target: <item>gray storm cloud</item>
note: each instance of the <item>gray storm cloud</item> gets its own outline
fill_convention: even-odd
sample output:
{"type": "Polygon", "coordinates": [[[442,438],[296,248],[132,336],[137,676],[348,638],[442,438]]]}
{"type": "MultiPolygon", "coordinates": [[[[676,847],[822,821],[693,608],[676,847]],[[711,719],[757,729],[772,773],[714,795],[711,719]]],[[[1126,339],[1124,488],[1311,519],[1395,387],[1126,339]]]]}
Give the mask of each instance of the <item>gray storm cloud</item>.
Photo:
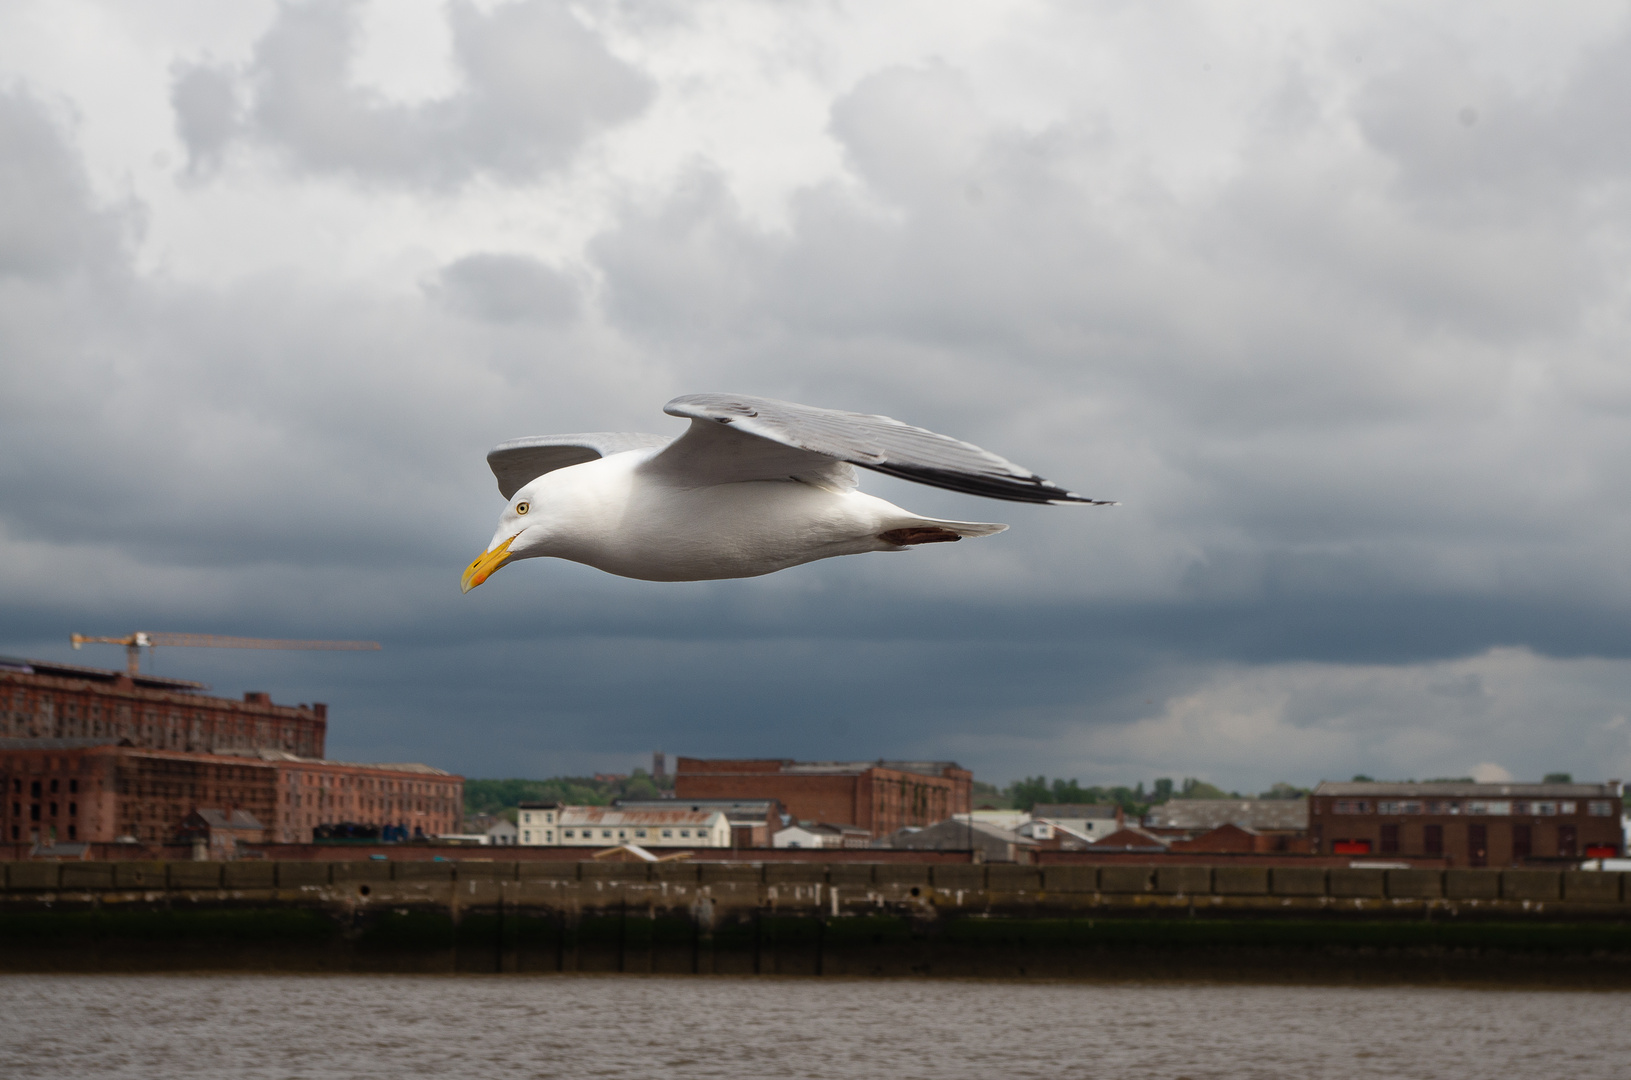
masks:
{"type": "MultiPolygon", "coordinates": [[[[723,134],[694,101],[700,85],[825,63],[821,48],[745,59],[711,43],[704,13],[643,21],[618,9],[527,2],[445,10],[455,89],[406,103],[354,78],[368,6],[284,3],[225,42],[178,42],[129,93],[156,104],[187,163],[164,180],[108,181],[147,162],[98,142],[109,122],[32,70],[0,95],[0,638],[3,651],[55,655],[67,633],[141,628],[386,639],[370,666],[188,656],[202,678],[335,702],[337,753],[432,759],[473,773],[599,767],[646,749],[832,757],[961,756],[995,780],[1040,770],[1108,780],[1180,772],[1241,786],[1367,772],[1456,775],[1493,762],[1515,774],[1631,768],[1627,471],[1631,385],[1623,304],[1631,137],[1617,107],[1631,44],[1624,27],[1557,56],[1545,80],[1491,59],[1474,13],[1461,34],[1417,35],[1384,14],[1308,44],[1233,45],[1258,75],[1228,86],[1217,149],[1201,153],[1150,105],[1151,83],[1067,88],[1047,116],[1016,116],[1009,81],[977,57],[899,51],[823,88],[828,171],[790,186],[777,223],[750,208],[739,166],[703,151],[723,134]],[[986,445],[1078,490],[1123,501],[1113,512],[994,507],[880,478],[866,486],[921,512],[970,517],[996,508],[1016,527],[998,540],[694,587],[626,583],[564,564],[508,568],[471,598],[457,595],[457,571],[489,534],[497,499],[481,455],[502,438],[560,430],[677,430],[658,410],[669,395],[735,389],[889,414],[986,445]],[[214,250],[188,213],[354,236],[376,274],[248,257],[232,275],[192,272],[166,245],[214,250]],[[698,149],[657,161],[681,124],[698,149]]],[[[1115,35],[1117,26],[1084,15],[1057,34],[1115,35]]],[[[1208,93],[1169,84],[1199,114],[1208,93]]]]}

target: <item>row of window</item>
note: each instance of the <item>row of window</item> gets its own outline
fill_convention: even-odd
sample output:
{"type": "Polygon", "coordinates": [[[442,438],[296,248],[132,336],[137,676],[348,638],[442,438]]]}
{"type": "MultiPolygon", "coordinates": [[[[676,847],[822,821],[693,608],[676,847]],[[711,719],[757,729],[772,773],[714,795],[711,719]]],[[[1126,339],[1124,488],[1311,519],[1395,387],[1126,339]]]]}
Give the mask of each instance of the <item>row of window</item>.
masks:
{"type": "MultiPolygon", "coordinates": [[[[30,797],[39,798],[42,794],[42,781],[36,780],[30,782],[30,797]]],[[[58,794],[60,789],[60,780],[53,778],[48,783],[49,794],[58,794]]],[[[24,781],[17,779],[13,781],[13,794],[22,795],[24,781]]],[[[69,793],[78,794],[78,779],[70,779],[67,783],[69,793]]]]}
{"type": "MultiPolygon", "coordinates": [[[[1576,857],[1579,853],[1579,837],[1575,825],[1558,825],[1552,838],[1541,837],[1539,843],[1531,825],[1513,825],[1511,832],[1511,856],[1514,861],[1540,856],[1576,857]]],[[[1435,857],[1446,855],[1444,826],[1431,824],[1422,826],[1419,850],[1409,850],[1413,845],[1402,844],[1401,825],[1385,824],[1381,826],[1376,853],[1386,855],[1416,854],[1435,857]]],[[[1489,834],[1486,825],[1469,825],[1466,834],[1467,857],[1473,865],[1483,865],[1489,854],[1489,834]]],[[[1367,855],[1373,853],[1371,840],[1367,839],[1334,839],[1331,844],[1331,853],[1337,855],[1367,855]]],[[[1618,848],[1612,845],[1587,845],[1587,857],[1611,857],[1618,854],[1618,848]]]]}
{"type": "MultiPolygon", "coordinates": [[[[42,814],[42,803],[30,803],[30,820],[37,821],[41,820],[42,814]]],[[[14,818],[20,819],[22,815],[22,804],[14,801],[11,806],[11,813],[14,818]]],[[[49,816],[53,818],[57,817],[59,812],[59,804],[53,800],[49,805],[49,816]]],[[[67,807],[69,816],[77,816],[77,802],[68,802],[67,807]]]]}
{"type": "MultiPolygon", "coordinates": [[[[636,839],[648,838],[648,829],[638,828],[633,831],[636,839]]],[[[581,829],[581,839],[594,839],[594,829],[581,829]]],[[[675,830],[666,828],[660,831],[661,838],[674,838],[675,830]]],[[[604,839],[613,839],[613,829],[602,829],[599,835],[604,839]]],[[[679,829],[679,838],[692,838],[692,829],[679,829]]],[[[628,830],[618,829],[615,834],[618,839],[628,839],[628,830]]],[[[574,829],[565,829],[562,836],[567,839],[576,838],[574,829]]],[[[709,834],[704,830],[699,828],[696,832],[697,838],[704,838],[709,834]]]]}
{"type": "MultiPolygon", "coordinates": [[[[595,830],[586,828],[581,830],[569,829],[562,830],[562,839],[594,839],[595,830]]],[[[649,830],[644,828],[633,829],[634,839],[650,839],[649,830]]],[[[674,839],[676,830],[670,828],[660,829],[660,837],[664,839],[674,839]]],[[[710,839],[710,833],[704,829],[695,829],[695,838],[701,840],[710,839]]],[[[533,843],[533,831],[523,829],[522,842],[528,844],[533,843]]],[[[682,839],[689,839],[693,837],[692,829],[678,829],[678,836],[682,839]]],[[[629,837],[629,829],[617,829],[616,839],[626,841],[629,837]]],[[[600,838],[608,840],[613,839],[613,829],[601,829],[600,838]]],[[[546,835],[540,831],[540,841],[547,842],[553,839],[553,830],[546,835]]]]}
{"type": "MultiPolygon", "coordinates": [[[[1369,800],[1334,800],[1331,811],[1336,814],[1368,814],[1373,812],[1385,816],[1427,815],[1434,816],[1459,815],[1516,816],[1571,816],[1579,813],[1579,804],[1574,801],[1476,800],[1388,800],[1373,802],[1369,800]]],[[[1586,803],[1586,814],[1596,817],[1612,817],[1615,810],[1612,800],[1593,800],[1586,803]]]]}

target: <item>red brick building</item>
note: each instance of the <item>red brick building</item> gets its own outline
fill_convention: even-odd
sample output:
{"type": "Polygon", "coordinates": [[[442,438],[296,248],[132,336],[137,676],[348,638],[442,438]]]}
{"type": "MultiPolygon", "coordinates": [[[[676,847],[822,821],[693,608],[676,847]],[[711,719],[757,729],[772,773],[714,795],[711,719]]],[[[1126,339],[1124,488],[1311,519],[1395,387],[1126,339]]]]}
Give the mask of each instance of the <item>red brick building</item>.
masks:
{"type": "Polygon", "coordinates": [[[874,837],[888,835],[905,826],[923,827],[971,810],[972,773],[951,762],[922,762],[902,761],[801,763],[782,759],[700,759],[681,757],[676,759],[675,792],[676,799],[778,799],[794,820],[853,825],[867,829],[874,837]]]}
{"type": "Polygon", "coordinates": [[[1618,780],[1603,784],[1548,783],[1536,784],[1322,782],[1309,799],[1309,839],[1313,854],[1444,857],[1450,866],[1515,866],[1534,861],[1616,856],[1622,853],[1622,790],[1618,780]]]}
{"type": "Polygon", "coordinates": [[[266,693],[246,693],[242,702],[202,694],[208,687],[195,682],[41,661],[0,658],[0,738],[85,738],[128,742],[146,748],[206,753],[267,748],[318,759],[324,755],[327,721],[325,704],[274,706],[266,693]]]}
{"type": "Polygon", "coordinates": [[[277,706],[264,694],[248,694],[244,703],[204,695],[200,684],[33,661],[0,660],[0,733],[0,778],[0,839],[12,842],[64,841],[166,843],[178,838],[189,815],[204,809],[247,812],[265,826],[268,842],[309,843],[317,826],[343,824],[396,828],[407,837],[458,831],[462,815],[462,778],[421,764],[355,764],[322,759],[327,714],[324,705],[277,706]]]}
{"type": "Polygon", "coordinates": [[[462,819],[462,777],[426,765],[414,763],[360,764],[265,754],[278,773],[276,809],[272,821],[270,841],[282,843],[309,843],[317,825],[347,823],[379,827],[396,826],[409,836],[459,832],[462,819]]]}

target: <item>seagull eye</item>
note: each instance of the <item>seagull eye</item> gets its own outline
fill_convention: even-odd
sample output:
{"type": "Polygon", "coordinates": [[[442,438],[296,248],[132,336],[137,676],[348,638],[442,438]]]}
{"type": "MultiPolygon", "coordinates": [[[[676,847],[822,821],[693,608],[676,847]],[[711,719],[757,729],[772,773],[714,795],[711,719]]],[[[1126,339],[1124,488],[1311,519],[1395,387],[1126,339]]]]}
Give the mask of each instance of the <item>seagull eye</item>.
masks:
{"type": "Polygon", "coordinates": [[[517,504],[515,508],[516,514],[521,515],[527,514],[529,509],[529,502],[523,501],[517,504]]]}

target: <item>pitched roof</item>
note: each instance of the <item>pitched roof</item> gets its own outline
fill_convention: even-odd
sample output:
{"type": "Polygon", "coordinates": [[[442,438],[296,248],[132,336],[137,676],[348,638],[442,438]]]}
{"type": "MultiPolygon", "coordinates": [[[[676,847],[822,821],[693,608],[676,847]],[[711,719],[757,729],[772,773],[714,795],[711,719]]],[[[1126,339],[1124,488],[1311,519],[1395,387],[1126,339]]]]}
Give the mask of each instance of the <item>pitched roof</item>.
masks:
{"type": "Polygon", "coordinates": [[[901,829],[890,835],[887,841],[891,847],[913,849],[927,848],[966,849],[976,834],[990,841],[996,841],[1026,849],[1037,847],[1037,842],[1011,831],[977,820],[970,822],[965,818],[944,820],[916,830],[901,829]]]}
{"type": "Polygon", "coordinates": [[[1091,850],[1116,850],[1153,852],[1166,850],[1168,845],[1163,839],[1135,826],[1125,826],[1089,845],[1091,850]]]}
{"type": "Polygon", "coordinates": [[[840,836],[851,835],[871,836],[870,831],[862,827],[848,824],[838,824],[813,821],[804,821],[785,827],[789,829],[797,828],[811,834],[822,833],[840,836]]]}
{"type": "Polygon", "coordinates": [[[1118,807],[1114,804],[1049,804],[1037,803],[1030,811],[1033,818],[1045,818],[1055,820],[1115,820],[1118,807]]]}
{"type": "Polygon", "coordinates": [[[1207,830],[1226,824],[1262,830],[1307,830],[1309,818],[1308,799],[1175,799],[1151,808],[1145,820],[1150,827],[1207,830]]]}

